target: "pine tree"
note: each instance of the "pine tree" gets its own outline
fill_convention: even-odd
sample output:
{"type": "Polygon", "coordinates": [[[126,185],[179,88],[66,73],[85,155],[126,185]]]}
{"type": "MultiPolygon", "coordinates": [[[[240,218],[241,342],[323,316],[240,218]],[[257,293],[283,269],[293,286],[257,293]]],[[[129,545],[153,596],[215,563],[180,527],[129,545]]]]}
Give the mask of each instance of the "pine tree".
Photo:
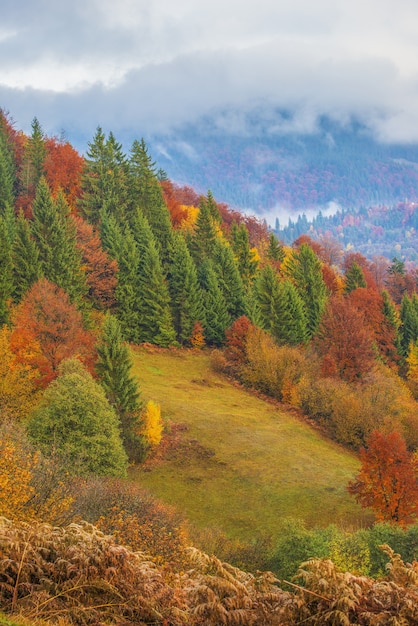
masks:
{"type": "Polygon", "coordinates": [[[36,116],[31,123],[32,131],[31,135],[28,139],[24,151],[21,169],[19,173],[19,180],[20,194],[25,197],[24,204],[26,205],[32,201],[35,196],[39,182],[45,173],[44,165],[47,153],[44,132],[36,116]]]}
{"type": "Polygon", "coordinates": [[[157,248],[152,239],[147,249],[144,254],[139,281],[141,296],[139,319],[139,329],[141,341],[153,343],[162,346],[166,346],[173,345],[176,341],[176,337],[174,329],[170,305],[170,299],[168,287],[163,272],[157,248]]]}
{"type": "Polygon", "coordinates": [[[16,237],[14,242],[12,254],[13,258],[13,264],[14,300],[19,302],[28,289],[42,276],[42,271],[38,248],[34,240],[31,235],[30,225],[21,211],[16,221],[16,237]]]}
{"type": "Polygon", "coordinates": [[[13,264],[12,257],[13,239],[11,238],[9,225],[5,217],[0,216],[0,326],[8,322],[9,314],[9,306],[14,287],[13,282],[13,264]]]}
{"type": "Polygon", "coordinates": [[[238,225],[234,222],[232,225],[231,232],[232,248],[237,259],[238,267],[245,288],[248,289],[254,279],[257,269],[258,264],[250,247],[249,234],[247,229],[244,224],[238,225]]]}
{"type": "Polygon", "coordinates": [[[128,163],[121,146],[110,132],[107,139],[101,127],[98,127],[92,141],[89,145],[85,161],[85,167],[81,182],[82,194],[78,204],[83,215],[87,220],[93,223],[99,223],[101,211],[106,210],[118,220],[121,224],[127,213],[129,189],[129,182],[128,163]]]}
{"type": "Polygon", "coordinates": [[[114,316],[107,314],[104,322],[102,334],[96,348],[98,357],[95,368],[102,386],[111,405],[114,409],[120,421],[122,438],[126,450],[130,459],[135,460],[141,460],[143,452],[139,435],[139,423],[142,404],[139,386],[132,374],[132,362],[128,347],[123,340],[121,327],[118,321],[114,316]]]}
{"type": "Polygon", "coordinates": [[[203,289],[205,309],[204,335],[207,343],[218,346],[222,344],[225,338],[225,331],[232,321],[228,312],[226,301],[219,286],[215,270],[213,268],[211,261],[207,260],[201,264],[199,271],[199,279],[203,289]]]}
{"type": "Polygon", "coordinates": [[[122,327],[123,334],[126,340],[137,343],[142,341],[140,326],[141,322],[142,301],[143,297],[141,290],[141,284],[139,272],[140,256],[138,248],[130,228],[128,224],[120,235],[114,229],[115,240],[121,239],[121,245],[115,253],[115,258],[118,264],[118,282],[115,293],[115,297],[117,302],[117,315],[122,327]]]}
{"type": "Polygon", "coordinates": [[[170,251],[170,260],[168,280],[174,328],[176,333],[177,341],[182,344],[189,343],[193,333],[193,329],[196,322],[203,322],[204,316],[203,295],[198,280],[196,267],[190,254],[184,239],[180,233],[175,233],[173,237],[173,242],[170,251]]]}
{"type": "Polygon", "coordinates": [[[287,269],[288,276],[292,279],[304,303],[307,316],[308,337],[312,337],[317,332],[321,317],[324,311],[328,296],[327,289],[322,276],[321,262],[313,251],[310,246],[306,244],[302,244],[297,252],[294,253],[288,264],[287,269]]]}
{"type": "Polygon", "coordinates": [[[401,324],[399,329],[400,343],[400,348],[402,356],[407,357],[411,344],[415,343],[418,339],[418,297],[415,292],[411,297],[404,295],[402,299],[400,313],[401,324]]]}
{"type": "Polygon", "coordinates": [[[4,115],[0,110],[0,216],[5,209],[7,205],[14,206],[15,196],[16,172],[13,150],[9,140],[8,131],[6,121],[4,115]]]}
{"type": "Polygon", "coordinates": [[[81,269],[81,255],[76,245],[76,232],[74,223],[68,219],[68,206],[63,195],[59,194],[56,202],[53,201],[50,191],[45,179],[41,177],[33,206],[32,235],[37,246],[43,275],[50,281],[67,291],[72,301],[80,305],[87,290],[84,274],[81,269]]]}
{"type": "Polygon", "coordinates": [[[275,318],[272,333],[276,340],[280,343],[295,345],[306,342],[308,338],[307,319],[303,302],[298,292],[293,284],[289,279],[279,283],[275,318]]]}
{"type": "Polygon", "coordinates": [[[213,266],[217,276],[219,286],[225,300],[230,317],[234,320],[241,316],[246,314],[247,311],[245,299],[244,288],[233,254],[231,247],[220,239],[216,239],[213,251],[213,266]]]}
{"type": "Polygon", "coordinates": [[[201,263],[204,259],[212,259],[214,254],[215,241],[217,236],[216,231],[215,221],[211,211],[211,206],[209,202],[203,198],[200,203],[198,216],[197,214],[195,231],[191,241],[191,250],[193,258],[197,264],[201,263]]]}
{"type": "Polygon", "coordinates": [[[272,231],[269,235],[268,247],[266,254],[268,259],[272,261],[278,262],[283,261],[285,255],[282,244],[278,240],[272,231]]]}
{"type": "Polygon", "coordinates": [[[276,323],[277,311],[280,289],[278,275],[270,264],[266,264],[257,274],[254,286],[254,292],[262,328],[273,335],[276,323]]]}
{"type": "Polygon", "coordinates": [[[132,146],[129,164],[131,177],[131,201],[133,204],[132,212],[139,208],[147,219],[155,239],[159,253],[164,265],[167,260],[167,255],[172,235],[172,230],[170,216],[168,209],[164,201],[162,189],[157,177],[155,169],[155,165],[150,156],[144,140],[139,141],[135,140],[132,146]]]}
{"type": "Polygon", "coordinates": [[[367,286],[365,279],[364,274],[360,266],[355,262],[353,262],[348,269],[345,275],[345,283],[344,292],[348,294],[349,293],[358,288],[366,288],[367,286]]]}

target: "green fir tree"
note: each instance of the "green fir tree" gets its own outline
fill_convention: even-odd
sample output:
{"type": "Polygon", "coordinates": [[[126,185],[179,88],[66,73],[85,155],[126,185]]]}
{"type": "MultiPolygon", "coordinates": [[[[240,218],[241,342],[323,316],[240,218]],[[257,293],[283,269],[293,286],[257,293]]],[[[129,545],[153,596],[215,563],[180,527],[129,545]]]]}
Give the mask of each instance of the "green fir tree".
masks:
{"type": "Polygon", "coordinates": [[[15,301],[19,302],[28,289],[42,276],[42,269],[37,245],[31,235],[30,225],[21,211],[16,221],[16,235],[12,251],[13,261],[14,292],[13,293],[15,301]]]}
{"type": "Polygon", "coordinates": [[[139,434],[140,426],[140,417],[143,406],[138,383],[132,373],[132,361],[129,349],[123,338],[120,324],[116,318],[108,313],[105,318],[103,329],[97,348],[98,357],[95,367],[100,383],[104,389],[108,400],[119,418],[123,443],[130,459],[139,462],[143,457],[144,452],[139,434]]]}
{"type": "Polygon", "coordinates": [[[188,344],[192,335],[193,329],[196,322],[202,323],[205,317],[202,292],[198,280],[196,267],[181,233],[175,233],[170,252],[170,260],[168,280],[174,328],[176,333],[177,341],[182,344],[188,344]]]}

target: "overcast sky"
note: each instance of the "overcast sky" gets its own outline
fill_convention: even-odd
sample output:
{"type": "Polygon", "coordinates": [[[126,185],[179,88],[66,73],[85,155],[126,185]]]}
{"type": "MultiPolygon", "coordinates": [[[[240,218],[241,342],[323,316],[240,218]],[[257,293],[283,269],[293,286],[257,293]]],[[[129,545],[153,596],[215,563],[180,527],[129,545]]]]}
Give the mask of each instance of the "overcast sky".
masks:
{"type": "MultiPolygon", "coordinates": [[[[261,107],[268,119],[268,111],[278,107],[295,111],[292,125],[303,130],[313,129],[318,114],[326,113],[344,121],[355,115],[366,121],[382,140],[418,141],[418,0],[51,0],[2,0],[0,26],[0,107],[9,111],[19,128],[30,131],[30,122],[36,115],[47,134],[65,131],[69,139],[82,136],[91,138],[98,124],[107,130],[130,133],[137,137],[168,130],[204,115],[214,115],[218,123],[242,133],[245,129],[244,114],[254,106],[261,107]]],[[[271,127],[278,132],[277,121],[271,115],[271,127]]]]}

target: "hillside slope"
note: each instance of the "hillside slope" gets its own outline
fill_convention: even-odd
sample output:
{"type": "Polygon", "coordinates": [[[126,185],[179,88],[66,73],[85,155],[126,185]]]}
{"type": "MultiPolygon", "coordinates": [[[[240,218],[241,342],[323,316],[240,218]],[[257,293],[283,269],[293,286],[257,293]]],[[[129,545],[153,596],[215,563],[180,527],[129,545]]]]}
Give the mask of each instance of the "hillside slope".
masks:
{"type": "Polygon", "coordinates": [[[210,355],[206,352],[180,351],[138,348],[134,353],[134,367],[145,399],[151,398],[161,404],[163,415],[172,426],[171,445],[163,447],[164,453],[156,460],[132,471],[132,476],[159,498],[178,507],[195,525],[217,527],[232,536],[249,539],[261,534],[277,536],[284,517],[302,518],[310,525],[325,525],[336,522],[353,525],[366,521],[365,513],[358,508],[346,491],[346,484],[358,468],[357,459],[325,438],[296,416],[241,389],[210,369],[210,355]]]}

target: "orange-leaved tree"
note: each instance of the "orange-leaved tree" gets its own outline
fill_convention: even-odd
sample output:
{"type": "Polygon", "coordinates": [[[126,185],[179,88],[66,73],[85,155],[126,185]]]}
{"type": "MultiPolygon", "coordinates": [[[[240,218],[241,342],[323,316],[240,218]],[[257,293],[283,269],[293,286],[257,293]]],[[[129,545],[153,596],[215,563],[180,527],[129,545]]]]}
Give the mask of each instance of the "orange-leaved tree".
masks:
{"type": "Polygon", "coordinates": [[[340,296],[331,296],[321,322],[316,343],[317,350],[322,359],[322,373],[326,376],[335,376],[350,382],[361,379],[372,367],[375,361],[372,344],[373,338],[370,331],[365,322],[365,314],[352,305],[347,298],[340,296]]]}
{"type": "Polygon", "coordinates": [[[117,277],[118,266],[116,261],[110,257],[103,247],[98,233],[93,226],[80,216],[74,216],[74,222],[76,227],[77,237],[77,246],[82,255],[82,264],[85,270],[87,283],[89,291],[89,296],[97,308],[102,309],[108,309],[115,305],[116,301],[115,296],[115,292],[117,284],[117,277]]]}
{"type": "Polygon", "coordinates": [[[36,372],[32,367],[17,361],[16,357],[13,353],[10,344],[10,339],[11,331],[7,326],[3,326],[0,330],[0,422],[6,419],[15,419],[20,420],[26,417],[36,404],[38,395],[35,384],[36,372]]]}
{"type": "Polygon", "coordinates": [[[10,340],[12,349],[16,356],[17,361],[27,364],[37,369],[39,373],[38,383],[44,387],[58,375],[58,365],[65,359],[76,356],[92,371],[95,354],[94,346],[95,342],[94,335],[84,328],[82,316],[79,310],[70,302],[68,294],[62,289],[43,278],[35,283],[27,293],[12,315],[13,328],[10,340]]]}
{"type": "Polygon", "coordinates": [[[387,434],[377,431],[373,431],[368,440],[366,448],[361,450],[360,457],[362,464],[359,474],[348,484],[348,490],[364,508],[368,507],[374,510],[378,520],[404,525],[415,522],[418,516],[418,462],[415,456],[408,451],[405,441],[399,433],[395,431],[387,434]]]}
{"type": "Polygon", "coordinates": [[[49,186],[55,197],[59,189],[63,192],[70,207],[75,207],[77,199],[81,194],[81,189],[80,180],[84,165],[84,158],[66,141],[59,141],[54,138],[47,138],[45,142],[46,154],[44,165],[45,176],[49,186]]]}

